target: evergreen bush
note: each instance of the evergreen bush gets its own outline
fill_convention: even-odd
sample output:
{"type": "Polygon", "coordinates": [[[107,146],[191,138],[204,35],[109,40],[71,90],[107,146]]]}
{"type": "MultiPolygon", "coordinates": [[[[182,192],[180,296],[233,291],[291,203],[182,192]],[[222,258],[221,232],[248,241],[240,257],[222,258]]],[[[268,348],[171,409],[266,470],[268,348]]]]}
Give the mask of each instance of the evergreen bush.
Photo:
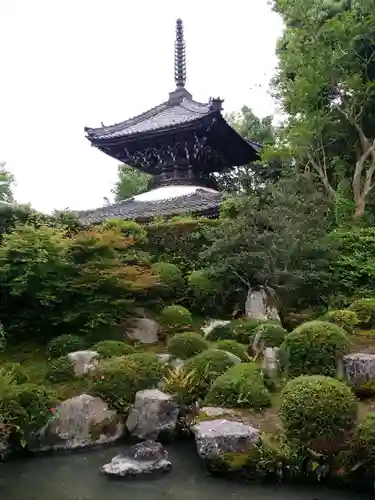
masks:
{"type": "Polygon", "coordinates": [[[160,315],[162,323],[167,327],[171,329],[183,329],[192,325],[192,316],[189,310],[184,307],[177,305],[172,305],[166,307],[162,310],[160,315]]]}
{"type": "Polygon", "coordinates": [[[91,350],[98,352],[102,358],[108,358],[122,356],[132,354],[136,352],[133,346],[129,345],[122,341],[110,340],[105,340],[97,343],[91,347],[91,350]]]}
{"type": "Polygon", "coordinates": [[[347,333],[352,334],[359,321],[356,312],[351,310],[345,309],[339,309],[337,310],[332,310],[327,312],[323,319],[329,322],[337,325],[344,329],[347,333]]]}
{"type": "Polygon", "coordinates": [[[225,340],[221,340],[215,343],[215,347],[220,350],[229,352],[237,356],[242,360],[240,361],[249,361],[249,357],[246,351],[246,349],[244,345],[234,340],[230,340],[229,339],[225,340]]]}
{"type": "Polygon", "coordinates": [[[144,353],[137,353],[126,356],[104,360],[91,375],[91,392],[103,398],[108,404],[122,412],[128,411],[131,404],[133,404],[136,393],[139,390],[155,388],[163,375],[164,368],[158,357],[153,353],[146,352],[144,353]]]}
{"type": "Polygon", "coordinates": [[[176,357],[184,360],[196,355],[209,348],[209,343],[200,335],[194,332],[188,332],[184,333],[181,333],[174,336],[169,340],[168,345],[168,349],[169,353],[176,357]]]}
{"type": "Polygon", "coordinates": [[[261,343],[263,343],[265,347],[279,347],[283,342],[288,332],[279,324],[270,322],[257,326],[253,332],[252,342],[259,333],[261,343]]]}
{"type": "Polygon", "coordinates": [[[335,376],[337,368],[337,360],[348,351],[350,342],[348,337],[344,330],[335,324],[321,321],[312,321],[303,324],[287,335],[281,347],[281,356],[289,377],[297,376],[303,374],[320,374],[330,376],[335,376]]]}
{"type": "Polygon", "coordinates": [[[367,414],[363,420],[358,426],[357,431],[358,442],[360,449],[361,458],[372,463],[375,459],[375,413],[372,412],[367,414]]]}
{"type": "Polygon", "coordinates": [[[364,298],[366,299],[361,299],[354,302],[350,305],[349,310],[355,312],[357,316],[360,327],[366,329],[371,329],[375,328],[375,299],[369,298],[364,298]]]}
{"type": "Polygon", "coordinates": [[[47,353],[50,358],[56,358],[67,355],[69,353],[86,349],[88,347],[87,342],[84,338],[76,335],[64,334],[53,339],[48,343],[47,348],[47,353]]]}
{"type": "Polygon", "coordinates": [[[65,382],[74,379],[74,364],[68,356],[61,356],[53,361],[47,372],[47,378],[52,382],[56,383],[65,382]]]}
{"type": "Polygon", "coordinates": [[[335,452],[336,447],[341,445],[346,433],[352,429],[355,422],[357,411],[356,399],[350,388],[344,383],[329,377],[317,375],[313,376],[301,376],[289,381],[282,392],[281,397],[280,417],[287,437],[290,441],[300,447],[307,448],[323,453],[335,452]]]}
{"type": "Polygon", "coordinates": [[[220,324],[216,326],[207,334],[206,339],[210,341],[229,340],[234,340],[233,335],[233,327],[232,323],[227,323],[229,324],[220,324]]]}
{"type": "Polygon", "coordinates": [[[155,273],[158,278],[159,282],[155,289],[155,292],[159,293],[164,299],[173,298],[182,294],[185,286],[185,281],[182,273],[179,268],[175,265],[170,263],[164,262],[157,262],[151,266],[152,271],[155,273]]]}
{"type": "Polygon", "coordinates": [[[269,323],[274,325],[274,322],[270,321],[253,319],[249,318],[242,318],[232,322],[231,325],[232,325],[233,339],[243,344],[248,345],[252,343],[255,335],[255,331],[257,327],[263,324],[269,323]]]}
{"type": "Polygon", "coordinates": [[[250,408],[258,410],[270,406],[271,402],[270,394],[265,386],[260,368],[254,363],[245,363],[233,366],[215,380],[209,390],[204,402],[205,405],[219,406],[233,408],[250,408]]]}

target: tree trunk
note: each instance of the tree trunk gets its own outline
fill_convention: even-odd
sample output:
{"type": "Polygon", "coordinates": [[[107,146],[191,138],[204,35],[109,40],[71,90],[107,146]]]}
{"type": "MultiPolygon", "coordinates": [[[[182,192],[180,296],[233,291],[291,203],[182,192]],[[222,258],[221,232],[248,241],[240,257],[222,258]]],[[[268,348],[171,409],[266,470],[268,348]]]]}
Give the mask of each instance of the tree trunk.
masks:
{"type": "Polygon", "coordinates": [[[354,219],[360,219],[364,216],[365,210],[365,201],[363,196],[359,196],[355,201],[355,208],[354,219]]]}

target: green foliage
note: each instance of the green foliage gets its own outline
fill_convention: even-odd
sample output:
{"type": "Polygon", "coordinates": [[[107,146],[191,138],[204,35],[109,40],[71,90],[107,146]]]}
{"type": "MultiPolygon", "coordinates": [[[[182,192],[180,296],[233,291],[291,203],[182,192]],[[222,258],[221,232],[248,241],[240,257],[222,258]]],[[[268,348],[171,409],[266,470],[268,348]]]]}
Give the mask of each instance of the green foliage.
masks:
{"type": "Polygon", "coordinates": [[[203,269],[199,270],[196,270],[190,273],[188,277],[188,287],[192,300],[194,309],[205,312],[207,314],[213,314],[219,311],[218,307],[222,302],[224,293],[222,284],[220,280],[210,274],[209,270],[203,269]]]}
{"type": "Polygon", "coordinates": [[[196,355],[209,348],[209,343],[200,335],[196,333],[192,332],[187,332],[185,333],[177,334],[170,339],[168,343],[168,349],[169,353],[176,357],[184,360],[196,355]]]}
{"type": "Polygon", "coordinates": [[[8,374],[13,381],[17,384],[22,384],[28,382],[29,378],[26,371],[24,367],[21,363],[15,362],[4,362],[0,367],[0,373],[4,374],[8,374]]]}
{"type": "Polygon", "coordinates": [[[112,192],[115,196],[115,201],[118,202],[131,198],[136,195],[145,192],[150,189],[152,178],[151,176],[135,168],[125,164],[118,165],[118,179],[112,192]]]}
{"type": "Polygon", "coordinates": [[[88,347],[87,342],[84,338],[76,335],[64,334],[53,339],[48,343],[47,350],[48,356],[51,358],[58,358],[66,355],[72,352],[83,350],[88,347]]]}
{"type": "Polygon", "coordinates": [[[136,353],[126,356],[117,358],[113,358],[103,361],[91,376],[92,381],[91,386],[91,392],[101,397],[113,407],[122,412],[126,412],[134,400],[137,391],[149,388],[155,388],[163,375],[163,366],[155,353],[136,353]]]}
{"type": "Polygon", "coordinates": [[[4,328],[2,324],[0,322],[0,352],[4,350],[6,346],[7,340],[7,336],[4,328]]]}
{"type": "Polygon", "coordinates": [[[196,395],[199,390],[198,386],[199,382],[195,375],[195,370],[188,372],[183,369],[183,367],[174,367],[176,368],[169,369],[163,378],[161,384],[161,388],[165,393],[173,395],[180,406],[188,406],[195,402],[196,395]]]}
{"type": "Polygon", "coordinates": [[[279,347],[283,342],[288,332],[279,324],[270,322],[264,323],[256,327],[253,334],[253,338],[260,334],[261,341],[265,347],[279,347]]]}
{"type": "Polygon", "coordinates": [[[356,301],[350,306],[350,310],[356,313],[359,322],[359,326],[362,328],[371,329],[375,327],[375,299],[367,298],[363,299],[360,299],[356,301]]]}
{"type": "Polygon", "coordinates": [[[166,327],[170,328],[179,329],[189,327],[192,323],[192,316],[190,312],[185,308],[181,306],[175,305],[165,307],[161,312],[160,315],[161,320],[166,327]]]}
{"type": "Polygon", "coordinates": [[[237,356],[242,360],[240,361],[249,361],[249,357],[245,349],[244,345],[234,340],[227,339],[225,340],[219,340],[219,341],[215,343],[215,348],[219,349],[220,350],[229,352],[237,356]]]}
{"type": "Polygon", "coordinates": [[[360,449],[361,454],[364,459],[373,463],[375,459],[375,413],[370,413],[365,416],[362,422],[358,425],[357,430],[358,442],[360,449]]]}
{"type": "Polygon", "coordinates": [[[304,448],[310,448],[315,451],[323,453],[335,452],[337,446],[341,445],[346,435],[352,428],[355,422],[357,409],[356,400],[349,387],[345,384],[332,378],[323,376],[300,376],[288,382],[281,395],[280,415],[286,435],[290,441],[304,448]]]}
{"type": "Polygon", "coordinates": [[[101,357],[106,358],[110,358],[114,357],[123,356],[135,353],[135,349],[130,345],[122,341],[110,340],[105,340],[97,343],[91,347],[91,350],[95,351],[99,353],[101,357]]]}
{"type": "Polygon", "coordinates": [[[292,332],[287,335],[281,347],[282,351],[282,356],[285,360],[287,372],[290,377],[306,374],[312,375],[319,374],[331,376],[335,376],[336,372],[338,359],[348,351],[349,345],[349,338],[343,329],[336,325],[331,323],[320,321],[310,321],[298,327],[292,332]]]}
{"type": "Polygon", "coordinates": [[[233,365],[233,363],[227,353],[224,352],[217,349],[209,349],[193,357],[188,359],[184,365],[183,369],[186,374],[193,373],[191,382],[194,388],[191,394],[196,399],[204,398],[210,386],[215,379],[233,365]]]}
{"type": "Polygon", "coordinates": [[[147,233],[143,227],[139,224],[134,221],[129,220],[125,220],[118,218],[107,219],[101,226],[102,231],[109,231],[113,230],[121,232],[126,238],[130,238],[134,239],[135,243],[143,244],[147,242],[147,233]]]}
{"type": "Polygon", "coordinates": [[[47,372],[47,376],[50,381],[56,383],[64,382],[72,380],[74,377],[74,364],[68,356],[61,356],[53,361],[47,372]]]}
{"type": "Polygon", "coordinates": [[[233,366],[215,380],[209,390],[204,402],[204,404],[209,405],[227,407],[260,409],[271,405],[271,400],[270,395],[264,384],[261,369],[254,363],[247,363],[233,366]]]}
{"type": "Polygon", "coordinates": [[[151,266],[152,271],[155,273],[158,278],[158,284],[155,289],[155,293],[157,293],[166,299],[175,298],[181,296],[185,286],[185,281],[183,276],[179,268],[175,265],[170,263],[164,262],[157,262],[151,266]]]}
{"type": "Polygon", "coordinates": [[[206,339],[210,341],[227,340],[233,340],[233,332],[232,325],[233,324],[230,323],[226,324],[219,324],[216,326],[207,334],[206,339]]]}
{"type": "Polygon", "coordinates": [[[324,317],[324,320],[335,324],[339,326],[344,329],[348,333],[352,334],[359,321],[357,315],[355,311],[344,309],[341,310],[334,310],[328,311],[324,317]]]}
{"type": "MultiPolygon", "coordinates": [[[[236,320],[231,323],[232,329],[233,338],[238,342],[247,345],[251,344],[254,338],[256,329],[261,325],[269,322],[264,320],[260,320],[248,318],[242,318],[237,320],[236,320]]],[[[274,323],[270,322],[272,324],[274,323]]]]}

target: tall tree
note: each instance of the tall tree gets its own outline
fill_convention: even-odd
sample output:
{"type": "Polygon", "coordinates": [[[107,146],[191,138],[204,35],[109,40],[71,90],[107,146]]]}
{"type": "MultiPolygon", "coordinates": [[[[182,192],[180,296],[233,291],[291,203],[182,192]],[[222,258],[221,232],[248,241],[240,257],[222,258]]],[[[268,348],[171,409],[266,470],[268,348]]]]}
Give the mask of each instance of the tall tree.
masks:
{"type": "Polygon", "coordinates": [[[372,2],[365,0],[304,0],[297,2],[290,0],[275,0],[274,7],[282,16],[286,24],[286,29],[278,48],[279,62],[279,71],[275,81],[276,94],[290,118],[284,144],[301,167],[308,171],[320,181],[331,198],[338,202],[343,194],[352,204],[354,218],[362,218],[374,187],[375,157],[375,19],[372,2]]]}
{"type": "Polygon", "coordinates": [[[0,162],[0,202],[11,203],[13,200],[12,185],[14,182],[14,177],[6,168],[6,162],[0,162]]]}
{"type": "Polygon", "coordinates": [[[132,197],[147,191],[151,185],[152,178],[151,176],[136,169],[128,165],[118,165],[118,179],[112,192],[115,196],[115,201],[118,202],[132,197]]]}

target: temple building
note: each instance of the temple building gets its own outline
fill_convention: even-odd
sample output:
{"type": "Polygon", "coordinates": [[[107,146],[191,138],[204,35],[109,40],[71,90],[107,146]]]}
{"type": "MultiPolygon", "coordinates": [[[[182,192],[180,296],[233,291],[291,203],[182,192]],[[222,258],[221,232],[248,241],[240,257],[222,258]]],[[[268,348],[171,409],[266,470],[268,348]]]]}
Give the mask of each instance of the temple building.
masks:
{"type": "Polygon", "coordinates": [[[185,87],[186,79],[186,67],[185,46],[182,21],[178,19],[176,23],[175,57],[174,68],[175,90],[169,93],[169,97],[166,101],[139,115],[114,125],[95,128],[85,128],[86,137],[94,147],[121,162],[136,168],[153,176],[153,188],[149,191],[120,202],[92,210],[78,212],[79,218],[85,223],[97,223],[112,218],[132,219],[141,222],[146,222],[156,217],[168,217],[184,214],[190,214],[211,217],[218,216],[222,194],[217,190],[215,174],[236,166],[244,165],[259,159],[261,145],[244,139],[232,128],[222,115],[222,99],[211,97],[207,103],[196,102],[185,87]]]}

